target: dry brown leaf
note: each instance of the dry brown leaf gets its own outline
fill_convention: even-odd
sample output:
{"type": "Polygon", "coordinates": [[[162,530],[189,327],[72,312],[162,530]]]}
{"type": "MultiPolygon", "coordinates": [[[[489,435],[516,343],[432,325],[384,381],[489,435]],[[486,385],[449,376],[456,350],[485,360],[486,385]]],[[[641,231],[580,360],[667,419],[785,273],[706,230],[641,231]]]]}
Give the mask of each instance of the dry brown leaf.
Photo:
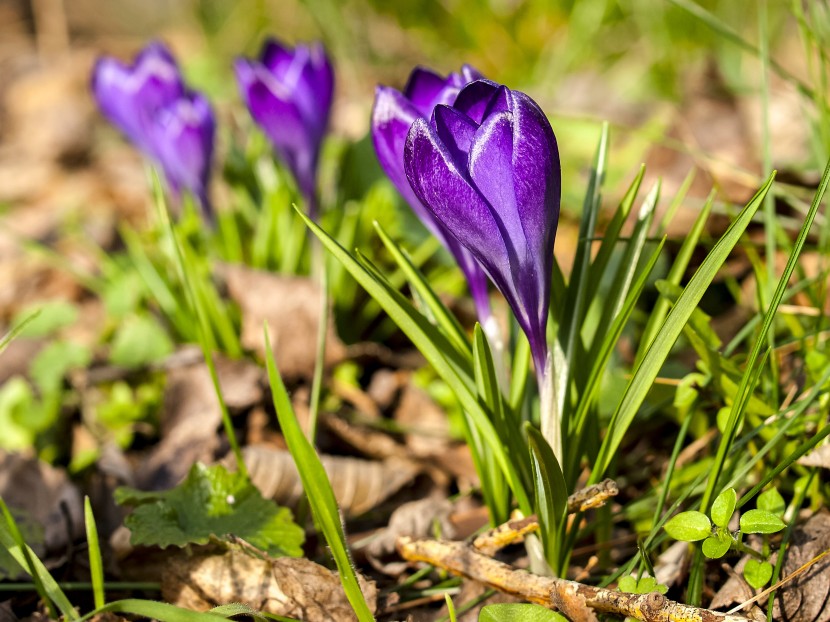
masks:
{"type": "Polygon", "coordinates": [[[406,434],[406,443],[411,452],[418,457],[426,458],[445,453],[450,444],[448,419],[445,412],[439,407],[435,403],[426,392],[410,383],[403,391],[401,397],[399,405],[395,412],[395,420],[404,427],[413,430],[406,434]]]}
{"type": "MultiPolygon", "coordinates": [[[[230,550],[221,555],[174,556],[170,559],[162,578],[162,595],[165,601],[188,609],[204,611],[221,604],[244,602],[256,610],[313,622],[355,620],[355,615],[345,595],[337,573],[306,559],[288,557],[271,560],[258,559],[238,550],[230,550]]],[[[374,582],[358,575],[359,583],[370,609],[375,612],[377,606],[377,589],[374,582]]]]}
{"type": "MultiPolygon", "coordinates": [[[[348,457],[321,455],[321,460],[331,482],[337,502],[346,516],[358,516],[377,506],[414,479],[421,469],[409,460],[393,458],[383,461],[371,461],[348,457]]],[[[302,483],[290,452],[265,446],[249,445],[243,449],[243,455],[252,481],[265,497],[285,506],[294,506],[302,496],[302,483]]],[[[233,457],[228,455],[223,462],[229,466],[233,464],[233,457]]]]}
{"type": "Polygon", "coordinates": [[[755,591],[746,581],[741,574],[749,556],[743,556],[733,569],[726,564],[721,565],[730,577],[727,580],[716,593],[709,606],[712,609],[720,609],[733,605],[743,603],[751,599],[755,595],[755,591]]]}
{"type": "MultiPolygon", "coordinates": [[[[139,487],[146,489],[167,489],[177,484],[187,473],[193,463],[200,461],[208,463],[214,460],[214,452],[219,448],[219,436],[217,432],[221,422],[221,412],[209,372],[205,363],[170,369],[165,389],[161,423],[162,439],[139,469],[137,480],[139,487]]],[[[262,371],[255,364],[244,361],[230,361],[217,357],[216,367],[224,397],[230,409],[247,408],[262,400],[263,392],[261,385],[262,371]]]]}
{"type": "MultiPolygon", "coordinates": [[[[830,606],[828,602],[830,594],[830,558],[825,558],[779,589],[773,613],[775,619],[790,622],[830,622],[830,606]]],[[[793,531],[791,543],[787,549],[781,577],[785,577],[830,548],[830,513],[823,509],[793,531]]]]}
{"type": "Polygon", "coordinates": [[[76,487],[68,481],[65,472],[33,458],[27,458],[21,455],[0,451],[0,496],[15,513],[18,517],[43,527],[44,535],[42,546],[33,540],[30,544],[38,555],[43,556],[48,552],[64,551],[72,541],[83,533],[83,522],[82,501],[80,493],[76,487]]]}
{"type": "Polygon", "coordinates": [[[823,445],[810,452],[798,460],[797,463],[805,466],[816,467],[820,467],[826,469],[830,469],[830,445],[823,445]]]}
{"type": "MultiPolygon", "coordinates": [[[[242,328],[241,341],[243,346],[255,352],[264,360],[263,323],[267,322],[271,343],[280,372],[287,379],[312,377],[315,365],[317,333],[320,311],[320,288],[308,278],[282,276],[237,265],[223,265],[218,268],[219,275],[224,278],[231,298],[240,306],[242,313],[242,328]]],[[[325,362],[330,365],[342,359],[345,354],[345,348],[330,323],[328,332],[325,362]]]]}

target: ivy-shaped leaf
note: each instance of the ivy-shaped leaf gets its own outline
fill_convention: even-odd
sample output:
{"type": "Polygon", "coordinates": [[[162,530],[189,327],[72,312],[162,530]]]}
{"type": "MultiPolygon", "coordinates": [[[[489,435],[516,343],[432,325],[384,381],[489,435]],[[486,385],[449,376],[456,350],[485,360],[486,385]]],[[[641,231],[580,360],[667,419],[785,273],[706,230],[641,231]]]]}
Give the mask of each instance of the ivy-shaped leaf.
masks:
{"type": "Polygon", "coordinates": [[[773,573],[773,566],[768,562],[755,559],[749,559],[744,568],[744,576],[748,584],[756,589],[760,589],[770,581],[773,573]]]}
{"type": "Polygon", "coordinates": [[[222,540],[229,534],[234,534],[273,556],[301,556],[304,532],[293,520],[291,512],[262,497],[259,491],[242,474],[227,471],[222,465],[208,466],[197,463],[191,469],[186,479],[173,490],[158,492],[143,492],[121,487],[115,493],[116,503],[137,506],[124,523],[132,531],[131,542],[135,545],[157,546],[164,548],[171,545],[182,547],[188,544],[206,544],[212,536],[222,540]]]}
{"type": "Polygon", "coordinates": [[[663,526],[669,536],[676,540],[690,542],[699,541],[711,535],[712,527],[710,520],[706,515],[698,511],[686,511],[676,515],[663,526]]]}

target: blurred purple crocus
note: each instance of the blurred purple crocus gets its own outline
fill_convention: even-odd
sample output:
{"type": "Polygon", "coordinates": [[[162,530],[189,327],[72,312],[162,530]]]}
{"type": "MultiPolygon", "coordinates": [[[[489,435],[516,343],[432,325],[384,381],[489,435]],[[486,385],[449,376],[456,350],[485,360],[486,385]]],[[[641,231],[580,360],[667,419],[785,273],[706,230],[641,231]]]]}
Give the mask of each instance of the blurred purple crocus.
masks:
{"type": "Polygon", "coordinates": [[[254,120],[262,129],[282,161],[291,171],[307,203],[309,216],[316,218],[318,210],[316,180],[320,149],[327,127],[334,93],[334,75],[332,65],[321,43],[298,45],[292,49],[270,38],[263,46],[259,59],[240,58],[235,63],[235,72],[241,94],[254,120]]]}
{"type": "Polygon", "coordinates": [[[478,80],[467,85],[459,94],[452,106],[437,105],[430,120],[416,119],[407,136],[404,161],[405,172],[415,194],[445,228],[472,253],[508,301],[520,325],[528,337],[538,378],[543,381],[548,354],[546,336],[554,242],[560,206],[561,176],[557,143],[551,125],[538,105],[527,95],[486,80],[478,80]]]}
{"type": "Polygon", "coordinates": [[[469,83],[482,77],[475,68],[465,65],[459,73],[450,73],[447,77],[443,77],[428,69],[418,67],[413,70],[403,91],[384,86],[377,87],[371,125],[372,138],[379,161],[384,171],[424,225],[436,236],[453,255],[466,278],[475,304],[479,321],[485,326],[491,315],[486,276],[475,258],[444,225],[439,218],[419,200],[407,179],[404,167],[404,150],[409,129],[416,119],[428,119],[437,105],[451,105],[462,88],[469,83]]]}
{"type": "Polygon", "coordinates": [[[107,57],[100,58],[93,69],[92,84],[93,94],[104,115],[115,125],[146,155],[159,164],[170,187],[177,196],[184,191],[190,191],[198,201],[204,214],[212,219],[212,213],[208,196],[208,187],[215,132],[215,118],[207,99],[199,93],[188,90],[183,81],[178,65],[169,50],[158,41],[147,45],[136,57],[133,65],[126,65],[113,58],[107,57]]]}

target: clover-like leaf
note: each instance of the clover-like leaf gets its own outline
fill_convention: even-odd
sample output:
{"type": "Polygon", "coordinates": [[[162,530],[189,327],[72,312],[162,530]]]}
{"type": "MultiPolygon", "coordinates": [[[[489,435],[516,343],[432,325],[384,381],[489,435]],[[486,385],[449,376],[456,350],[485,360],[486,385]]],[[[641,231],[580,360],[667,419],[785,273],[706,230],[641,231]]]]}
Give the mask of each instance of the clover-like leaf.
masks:
{"type": "Polygon", "coordinates": [[[691,542],[702,540],[711,535],[712,527],[710,520],[706,515],[698,511],[686,511],[676,515],[665,524],[664,528],[668,535],[676,540],[691,542]]]}
{"type": "Polygon", "coordinates": [[[768,562],[755,559],[749,559],[746,563],[743,573],[748,584],[755,589],[760,589],[770,581],[773,573],[773,566],[768,562]]]}
{"type": "Polygon", "coordinates": [[[736,506],[737,498],[736,491],[732,488],[727,488],[721,492],[712,504],[711,513],[712,522],[719,527],[726,528],[728,525],[736,506]]]}
{"type": "Polygon", "coordinates": [[[769,511],[760,509],[754,509],[748,511],[741,516],[740,521],[741,532],[748,533],[769,534],[778,532],[785,528],[785,524],[781,518],[769,511]]]}
{"type": "Polygon", "coordinates": [[[786,504],[783,498],[777,489],[773,488],[764,492],[758,496],[756,503],[758,509],[767,511],[778,516],[782,516],[786,508],[786,504]]]}
{"type": "Polygon", "coordinates": [[[706,538],[703,543],[702,547],[702,551],[705,556],[710,559],[718,559],[724,556],[728,551],[732,543],[732,538],[727,532],[719,530],[716,533],[706,538]]]}
{"type": "Polygon", "coordinates": [[[273,556],[302,556],[303,530],[293,520],[291,512],[262,497],[259,491],[242,474],[227,471],[222,465],[208,466],[197,463],[191,469],[186,479],[173,490],[158,492],[143,492],[119,487],[115,496],[117,503],[137,506],[124,522],[131,531],[131,544],[165,547],[172,545],[182,547],[190,543],[205,544],[212,537],[223,540],[228,534],[234,534],[273,556]]]}
{"type": "Polygon", "coordinates": [[[485,606],[481,611],[479,618],[479,622],[567,622],[567,618],[560,614],[540,605],[525,603],[499,603],[485,606]]]}

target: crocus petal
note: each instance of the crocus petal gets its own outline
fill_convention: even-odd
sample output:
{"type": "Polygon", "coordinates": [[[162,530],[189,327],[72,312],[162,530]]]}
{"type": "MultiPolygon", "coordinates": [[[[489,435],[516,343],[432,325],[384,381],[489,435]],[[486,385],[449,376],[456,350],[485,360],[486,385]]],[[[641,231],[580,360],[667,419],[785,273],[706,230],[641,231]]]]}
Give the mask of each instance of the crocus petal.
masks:
{"type": "MultiPolygon", "coordinates": [[[[419,116],[428,118],[437,103],[447,103],[449,102],[438,101],[447,85],[448,80],[429,69],[417,66],[411,73],[403,92],[404,97],[414,105],[418,112],[419,116]]],[[[455,85],[459,90],[461,85],[455,85]]]]}
{"type": "Polygon", "coordinates": [[[491,100],[500,87],[497,83],[484,79],[473,82],[464,87],[458,95],[453,105],[459,112],[463,112],[479,125],[482,122],[491,100]]]}
{"type": "Polygon", "coordinates": [[[422,119],[417,119],[412,125],[407,138],[404,160],[407,177],[415,193],[422,202],[456,239],[471,251],[499,287],[509,287],[509,283],[505,283],[503,275],[510,273],[508,255],[500,230],[486,201],[470,184],[463,173],[457,169],[454,159],[429,123],[422,119]]]}
{"type": "Polygon", "coordinates": [[[433,123],[437,134],[448,150],[456,164],[456,168],[460,171],[466,171],[468,156],[472,143],[478,127],[468,116],[448,106],[438,105],[433,112],[433,123]]]}
{"type": "Polygon", "coordinates": [[[206,98],[196,93],[178,100],[169,106],[159,111],[154,121],[150,135],[157,158],[163,169],[168,182],[175,190],[187,189],[194,193],[206,215],[210,216],[210,208],[207,198],[207,187],[210,171],[215,130],[215,119],[211,108],[206,98]]]}

